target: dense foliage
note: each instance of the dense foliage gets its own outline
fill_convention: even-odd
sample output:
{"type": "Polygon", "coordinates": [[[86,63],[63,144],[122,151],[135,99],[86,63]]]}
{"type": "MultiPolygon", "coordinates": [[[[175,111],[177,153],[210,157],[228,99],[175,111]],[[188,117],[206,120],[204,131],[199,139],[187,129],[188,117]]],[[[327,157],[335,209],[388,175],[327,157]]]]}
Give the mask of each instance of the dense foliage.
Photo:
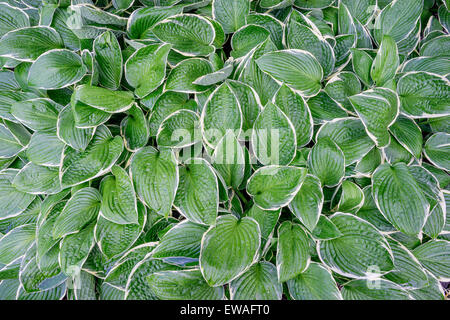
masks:
{"type": "Polygon", "coordinates": [[[450,83],[450,1],[442,0],[6,0],[0,2],[0,299],[444,299],[450,275],[450,83]]]}

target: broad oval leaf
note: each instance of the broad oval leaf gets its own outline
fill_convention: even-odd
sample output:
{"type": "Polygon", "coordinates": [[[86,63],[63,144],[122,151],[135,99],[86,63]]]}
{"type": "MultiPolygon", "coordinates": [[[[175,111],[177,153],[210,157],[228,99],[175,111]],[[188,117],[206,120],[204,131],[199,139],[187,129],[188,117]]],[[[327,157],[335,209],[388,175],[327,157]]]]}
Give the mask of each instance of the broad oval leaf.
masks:
{"type": "Polygon", "coordinates": [[[335,272],[344,276],[352,278],[365,278],[371,276],[375,273],[384,274],[393,269],[393,258],[388,243],[382,234],[372,225],[364,220],[350,214],[344,213],[335,213],[330,219],[343,235],[335,239],[319,241],[318,250],[321,261],[335,272]],[[372,270],[373,266],[377,266],[377,270],[372,270]]]}
{"type": "Polygon", "coordinates": [[[239,134],[242,127],[242,121],[243,123],[241,107],[237,98],[227,83],[223,83],[210,95],[203,109],[201,120],[201,126],[203,135],[206,142],[212,147],[216,147],[220,140],[224,137],[228,130],[236,130],[239,134]]]}
{"type": "Polygon", "coordinates": [[[210,165],[204,159],[195,158],[186,161],[184,165],[179,168],[179,182],[174,204],[178,211],[189,220],[196,223],[210,225],[215,223],[218,211],[219,197],[218,184],[216,175],[210,165]]]}
{"type": "Polygon", "coordinates": [[[168,55],[172,45],[166,44],[162,45],[149,45],[139,49],[129,58],[125,64],[125,76],[128,83],[135,88],[135,93],[139,98],[143,98],[156,89],[162,84],[166,74],[166,64],[168,55]]]}
{"type": "Polygon", "coordinates": [[[251,139],[252,146],[254,150],[255,154],[259,161],[265,165],[287,165],[292,162],[295,156],[297,147],[296,132],[292,123],[284,112],[270,101],[260,113],[254,124],[251,139]]]}
{"type": "Polygon", "coordinates": [[[398,285],[390,281],[382,279],[378,279],[372,280],[371,284],[372,285],[368,286],[368,280],[353,280],[345,284],[342,289],[342,294],[345,300],[411,300],[412,298],[408,293],[408,292],[398,285]]]}
{"type": "Polygon", "coordinates": [[[164,149],[158,151],[154,148],[149,146],[141,149],[135,153],[131,162],[130,170],[137,194],[143,203],[160,214],[167,215],[170,210],[175,197],[178,185],[179,177],[178,169],[172,152],[164,149]]]}
{"type": "Polygon", "coordinates": [[[316,58],[310,53],[306,51],[295,49],[290,49],[266,53],[256,61],[257,64],[261,70],[267,73],[276,80],[284,83],[305,96],[313,96],[317,94],[321,87],[320,83],[323,77],[323,70],[316,58]]]}
{"type": "Polygon", "coordinates": [[[315,228],[319,219],[320,214],[322,210],[324,199],[320,180],[316,177],[312,175],[307,175],[299,190],[289,205],[289,208],[308,230],[312,232],[315,228]]]}
{"type": "Polygon", "coordinates": [[[28,27],[12,30],[4,35],[0,40],[0,56],[16,59],[22,61],[35,61],[40,55],[49,50],[62,48],[63,44],[60,36],[53,28],[41,26],[37,26],[35,27],[28,27]]]}
{"type": "Polygon", "coordinates": [[[138,215],[136,197],[132,182],[126,171],[115,164],[111,169],[113,176],[109,176],[102,181],[101,190],[103,195],[100,214],[106,219],[117,224],[138,224],[138,215]]]}
{"type": "Polygon", "coordinates": [[[320,264],[315,262],[311,262],[305,271],[287,282],[289,293],[292,298],[296,300],[342,300],[342,297],[335,280],[333,278],[330,271],[320,264]]]}
{"type": "MultiPolygon", "coordinates": [[[[54,238],[61,238],[69,234],[77,233],[79,231],[91,222],[95,220],[100,210],[101,204],[101,195],[98,190],[90,187],[81,189],[75,193],[67,203],[61,213],[56,220],[53,227],[52,234],[54,238]]],[[[93,228],[92,231],[92,237],[93,235],[93,228]]]]}
{"type": "Polygon", "coordinates": [[[198,269],[193,269],[191,270],[169,271],[161,271],[151,274],[147,279],[152,290],[159,299],[168,300],[222,300],[224,297],[224,287],[210,287],[205,281],[200,270],[198,269]]]}
{"type": "Polygon", "coordinates": [[[334,141],[327,137],[324,137],[319,139],[310,152],[308,158],[308,166],[312,174],[319,178],[322,184],[329,187],[335,186],[340,183],[344,176],[345,166],[345,158],[342,151],[334,141]],[[332,171],[329,169],[332,168],[332,171]]]}
{"type": "Polygon", "coordinates": [[[279,283],[277,279],[277,274],[276,267],[269,262],[261,261],[253,265],[242,275],[230,283],[230,290],[231,300],[281,300],[282,296],[282,284],[279,283]]]}
{"type": "Polygon", "coordinates": [[[419,185],[409,171],[408,167],[403,163],[398,163],[393,166],[386,164],[380,165],[373,175],[372,179],[373,195],[376,205],[387,220],[399,230],[407,234],[415,235],[420,233],[424,225],[429,209],[429,205],[419,185]]]}
{"type": "Polygon", "coordinates": [[[62,187],[77,185],[95,178],[109,171],[121,154],[123,150],[123,140],[119,137],[113,137],[107,126],[101,126],[97,128],[94,136],[89,144],[84,151],[78,151],[68,146],[66,146],[64,151],[60,174],[62,187]]]}
{"type": "Polygon", "coordinates": [[[306,233],[300,225],[285,221],[279,226],[278,231],[277,256],[276,254],[278,281],[281,283],[289,280],[304,272],[307,269],[310,262],[309,245],[309,239],[306,233]]]}
{"type": "Polygon", "coordinates": [[[246,18],[249,13],[250,9],[250,0],[215,0],[213,3],[212,10],[213,18],[220,23],[223,27],[225,33],[232,33],[236,31],[246,24],[246,18]]]}
{"type": "Polygon", "coordinates": [[[218,218],[215,225],[208,230],[203,237],[200,255],[200,268],[204,278],[209,285],[217,287],[229,282],[243,274],[257,258],[258,252],[260,245],[260,229],[258,224],[254,219],[246,217],[239,220],[232,215],[225,215],[218,218]]]}
{"type": "Polygon", "coordinates": [[[46,52],[38,57],[31,66],[28,75],[28,85],[36,88],[49,90],[60,89],[74,84],[80,81],[86,73],[87,69],[83,63],[81,57],[72,51],[65,49],[54,49],[46,52]]]}
{"type": "Polygon", "coordinates": [[[287,205],[290,203],[300,188],[306,176],[306,169],[302,168],[286,166],[266,166],[257,170],[250,178],[247,185],[247,192],[254,197],[255,204],[261,208],[267,210],[275,210],[287,205]]]}
{"type": "Polygon", "coordinates": [[[450,262],[449,264],[450,256],[450,242],[446,240],[431,240],[414,249],[412,252],[422,265],[435,276],[439,280],[445,282],[450,279],[450,262]]]}
{"type": "Polygon", "coordinates": [[[448,171],[450,170],[450,134],[441,132],[433,135],[429,138],[425,144],[424,152],[429,161],[439,168],[444,169],[448,171]]]}
{"type": "Polygon", "coordinates": [[[214,47],[212,46],[215,36],[215,31],[213,25],[206,19],[201,16],[192,14],[180,14],[168,18],[160,22],[153,27],[153,33],[162,41],[173,45],[173,50],[185,55],[192,56],[201,55],[205,56],[208,55],[214,51],[214,47]]]}
{"type": "Polygon", "coordinates": [[[450,88],[449,81],[445,78],[438,75],[421,71],[419,72],[410,72],[405,74],[398,80],[397,89],[400,101],[401,110],[407,114],[414,118],[435,117],[449,114],[450,110],[449,95],[450,97],[450,88]]]}

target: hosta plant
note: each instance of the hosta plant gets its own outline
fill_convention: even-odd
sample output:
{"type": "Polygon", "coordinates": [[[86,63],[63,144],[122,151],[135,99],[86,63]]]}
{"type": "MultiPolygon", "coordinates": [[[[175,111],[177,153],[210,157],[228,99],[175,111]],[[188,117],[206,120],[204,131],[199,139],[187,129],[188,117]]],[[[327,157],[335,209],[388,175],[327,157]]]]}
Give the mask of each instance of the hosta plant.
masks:
{"type": "Polygon", "coordinates": [[[158,299],[445,299],[450,279],[450,12],[449,0],[45,0],[2,0],[0,10],[0,300],[53,299],[145,300],[158,299]]]}

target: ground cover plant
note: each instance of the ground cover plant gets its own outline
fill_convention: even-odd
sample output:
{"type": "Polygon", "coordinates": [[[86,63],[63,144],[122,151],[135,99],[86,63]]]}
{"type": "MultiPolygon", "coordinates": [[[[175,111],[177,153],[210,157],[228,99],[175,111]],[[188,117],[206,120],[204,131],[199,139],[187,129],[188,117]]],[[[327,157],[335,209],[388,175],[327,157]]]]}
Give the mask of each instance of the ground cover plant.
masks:
{"type": "Polygon", "coordinates": [[[235,299],[445,299],[450,279],[450,87],[450,0],[89,0],[0,0],[0,300],[17,299],[235,299]]]}

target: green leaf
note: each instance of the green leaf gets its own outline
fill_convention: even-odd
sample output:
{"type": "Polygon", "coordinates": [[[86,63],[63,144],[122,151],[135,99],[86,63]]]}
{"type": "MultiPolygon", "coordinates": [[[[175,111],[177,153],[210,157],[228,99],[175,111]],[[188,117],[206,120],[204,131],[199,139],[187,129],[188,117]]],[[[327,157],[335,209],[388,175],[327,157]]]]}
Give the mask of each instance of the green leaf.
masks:
{"type": "MultiPolygon", "coordinates": [[[[97,189],[88,187],[81,189],[75,193],[67,203],[61,213],[57,218],[54,224],[52,234],[54,238],[60,238],[69,234],[77,233],[96,218],[100,210],[101,202],[101,195],[97,189]]],[[[93,229],[92,232],[93,237],[93,229]]]]}
{"type": "Polygon", "coordinates": [[[0,171],[0,202],[2,205],[2,209],[0,212],[0,218],[3,219],[16,216],[20,214],[26,210],[28,206],[32,203],[36,196],[19,191],[13,184],[13,180],[19,171],[15,169],[7,169],[0,171]]]}
{"type": "Polygon", "coordinates": [[[178,6],[166,7],[146,7],[140,8],[132,12],[132,13],[128,19],[127,32],[131,39],[143,39],[152,37],[152,30],[155,25],[159,22],[171,16],[182,13],[182,6],[178,6]]]}
{"type": "Polygon", "coordinates": [[[166,68],[167,58],[172,45],[167,44],[161,45],[150,45],[143,47],[138,50],[129,58],[125,64],[125,76],[128,83],[135,88],[135,93],[139,98],[143,98],[156,89],[163,83],[166,73],[166,68]]]}
{"type": "Polygon", "coordinates": [[[436,74],[432,74],[423,71],[419,72],[410,72],[405,74],[398,80],[397,89],[400,101],[401,110],[407,114],[414,118],[433,117],[447,115],[450,111],[449,97],[450,93],[450,87],[447,79],[436,74]]]}
{"type": "Polygon", "coordinates": [[[242,275],[230,283],[230,290],[231,300],[281,300],[282,296],[282,284],[279,283],[277,279],[277,272],[276,268],[271,262],[261,261],[253,265],[242,275]]]}
{"type": "Polygon", "coordinates": [[[246,18],[249,13],[250,9],[250,0],[214,0],[212,7],[212,14],[214,19],[221,24],[226,34],[235,32],[239,29],[246,24],[246,18]]]}
{"type": "Polygon", "coordinates": [[[341,0],[342,3],[345,4],[350,14],[355,18],[365,25],[367,23],[374,13],[375,8],[376,0],[341,0]]]}
{"type": "Polygon", "coordinates": [[[176,165],[173,153],[171,151],[163,149],[159,151],[154,148],[149,146],[141,149],[135,153],[131,161],[130,171],[137,194],[142,202],[153,210],[162,215],[167,215],[171,208],[177,190],[179,178],[178,168],[176,165]]]}
{"type": "Polygon", "coordinates": [[[136,210],[139,212],[139,221],[131,224],[118,224],[103,218],[103,215],[99,215],[94,232],[95,232],[95,239],[101,251],[106,257],[111,258],[117,257],[122,254],[134,244],[143,231],[143,226],[146,221],[146,209],[140,202],[136,210]]]}
{"type": "Polygon", "coordinates": [[[34,242],[35,236],[36,228],[34,224],[25,224],[13,229],[4,235],[0,240],[0,263],[7,265],[16,259],[25,254],[29,246],[34,242]]]}
{"type": "Polygon", "coordinates": [[[365,91],[363,93],[350,97],[349,98],[358,115],[362,121],[370,138],[376,143],[377,147],[384,147],[388,145],[390,141],[390,137],[388,129],[394,122],[399,113],[397,96],[394,92],[383,88],[377,88],[377,89],[365,91]]]}
{"type": "Polygon", "coordinates": [[[101,207],[101,215],[106,219],[117,224],[138,224],[138,215],[136,197],[132,182],[126,171],[115,164],[111,169],[113,176],[106,177],[102,182],[101,189],[103,197],[101,207]]]}
{"type": "Polygon", "coordinates": [[[204,234],[208,229],[208,227],[204,225],[200,225],[186,220],[177,224],[166,233],[162,237],[159,243],[153,251],[152,256],[156,258],[172,257],[199,258],[200,252],[201,241],[204,234]]]}
{"type": "Polygon", "coordinates": [[[252,196],[256,205],[265,210],[275,210],[287,205],[291,202],[295,195],[297,193],[306,177],[306,169],[302,168],[285,166],[265,166],[255,171],[248,181],[247,188],[248,194],[252,196]]]}
{"type": "Polygon", "coordinates": [[[320,9],[325,8],[332,4],[333,2],[333,0],[295,0],[295,6],[296,6],[302,9],[320,9]]]}
{"type": "Polygon", "coordinates": [[[148,278],[149,286],[158,298],[164,300],[222,300],[224,297],[224,287],[211,287],[205,282],[199,269],[190,269],[192,270],[168,271],[161,271],[151,274],[148,278]]]}
{"type": "Polygon", "coordinates": [[[30,26],[29,18],[25,11],[22,10],[17,7],[11,6],[7,1],[0,4],[0,37],[1,37],[8,32],[17,29],[25,28],[30,26]]]}
{"type": "Polygon", "coordinates": [[[407,291],[403,289],[398,285],[390,281],[381,279],[367,280],[359,279],[361,280],[353,280],[345,284],[342,289],[342,294],[345,300],[411,300],[412,298],[407,291]]]}
{"type": "Polygon", "coordinates": [[[284,83],[305,96],[315,96],[319,91],[321,86],[320,83],[323,76],[323,72],[322,68],[314,56],[310,53],[306,51],[296,49],[284,50],[267,53],[260,57],[256,62],[260,69],[271,76],[276,80],[284,83]]]}
{"type": "Polygon", "coordinates": [[[361,90],[361,86],[360,82],[355,74],[350,72],[340,72],[334,76],[328,81],[324,90],[330,97],[342,105],[346,110],[350,112],[354,112],[353,106],[351,104],[348,97],[358,94],[361,90]]]}
{"type": "Polygon", "coordinates": [[[447,35],[443,35],[432,39],[426,42],[421,48],[421,55],[425,56],[436,57],[444,57],[449,58],[449,54],[448,51],[450,45],[449,38],[447,35]]]}
{"type": "Polygon", "coordinates": [[[235,78],[244,83],[249,85],[254,88],[258,95],[262,104],[264,105],[271,100],[273,96],[280,86],[271,76],[263,72],[263,71],[258,65],[256,61],[259,58],[265,53],[278,49],[270,39],[268,39],[250,52],[239,64],[235,73],[235,78]]]}
{"type": "Polygon", "coordinates": [[[98,127],[94,136],[88,146],[84,151],[77,151],[68,146],[65,147],[61,168],[61,182],[64,187],[77,185],[100,176],[109,171],[118,159],[123,150],[123,141],[119,136],[113,137],[107,126],[98,127]]]}
{"type": "Polygon", "coordinates": [[[26,152],[28,159],[35,164],[46,166],[58,167],[61,162],[61,158],[65,144],[53,133],[42,132],[36,131],[32,136],[28,145],[26,152]]]}
{"type": "Polygon", "coordinates": [[[303,272],[307,269],[310,262],[309,247],[309,239],[306,233],[300,225],[285,221],[280,226],[278,229],[278,239],[276,260],[277,262],[277,266],[278,282],[284,282],[290,280],[303,272]]]}
{"type": "Polygon", "coordinates": [[[360,49],[351,48],[350,50],[352,54],[352,63],[353,69],[356,74],[366,86],[370,86],[372,84],[371,73],[371,68],[373,64],[373,58],[366,52],[360,49]]]}
{"type": "Polygon", "coordinates": [[[424,151],[425,155],[432,164],[441,169],[450,170],[450,143],[449,145],[450,138],[450,134],[441,132],[440,132],[433,135],[429,138],[425,144],[424,151]]]}
{"type": "Polygon", "coordinates": [[[432,274],[427,271],[427,274],[429,282],[425,287],[419,289],[409,290],[409,293],[414,299],[419,300],[444,300],[445,298],[445,294],[443,289],[440,283],[432,274]]]}
{"type": "Polygon", "coordinates": [[[266,165],[287,165],[292,162],[295,156],[297,143],[296,138],[296,132],[292,123],[284,112],[274,104],[269,102],[261,112],[254,123],[251,139],[252,146],[256,156],[260,162],[266,165]]]}
{"type": "Polygon", "coordinates": [[[121,134],[124,138],[125,146],[128,150],[133,152],[143,147],[147,144],[149,137],[149,127],[144,112],[136,104],[127,111],[128,116],[121,121],[120,128],[121,134]]]}
{"type": "Polygon", "coordinates": [[[345,158],[342,151],[334,141],[327,137],[324,137],[319,139],[310,152],[308,158],[308,166],[312,174],[319,178],[322,184],[322,185],[330,187],[338,185],[344,177],[345,167],[345,158]]]}
{"type": "Polygon", "coordinates": [[[406,72],[421,71],[428,72],[444,76],[450,72],[450,63],[449,59],[442,57],[418,57],[411,59],[407,60],[401,67],[401,72],[408,73],[406,72]]]}
{"type": "Polygon", "coordinates": [[[423,287],[428,284],[429,279],[425,271],[419,262],[410,251],[399,242],[391,238],[387,238],[394,257],[394,270],[385,275],[385,278],[398,284],[407,289],[418,289],[423,287]]]}
{"type": "Polygon", "coordinates": [[[329,75],[333,72],[335,65],[335,58],[332,46],[324,39],[317,28],[307,17],[303,16],[302,18],[308,23],[302,24],[292,19],[287,26],[285,33],[286,33],[285,38],[286,46],[290,49],[299,49],[304,50],[312,54],[317,60],[323,68],[323,73],[325,76],[329,75]]]}
{"type": "Polygon", "coordinates": [[[73,94],[73,99],[80,102],[85,104],[93,108],[104,111],[110,113],[116,113],[123,112],[129,109],[134,103],[133,96],[131,92],[123,91],[114,91],[103,88],[86,85],[82,85],[77,87],[73,94]]]}
{"type": "Polygon", "coordinates": [[[168,76],[164,86],[165,91],[172,91],[186,93],[198,93],[206,91],[209,87],[193,83],[197,80],[197,79],[214,71],[211,64],[208,60],[200,58],[191,58],[182,61],[173,68],[168,76]]]}
{"type": "Polygon", "coordinates": [[[215,225],[208,230],[203,237],[200,255],[200,269],[207,283],[211,286],[220,286],[234,280],[245,272],[257,258],[258,252],[260,245],[260,230],[258,224],[254,219],[246,217],[239,220],[232,215],[225,215],[218,218],[215,225]]]}
{"type": "Polygon", "coordinates": [[[163,147],[180,148],[187,147],[201,141],[201,138],[199,130],[200,126],[200,119],[196,112],[189,110],[183,110],[183,109],[174,112],[165,119],[161,124],[158,130],[156,140],[159,146],[163,147]]]}
{"type": "Polygon", "coordinates": [[[380,44],[384,35],[388,35],[392,37],[394,41],[398,42],[406,37],[414,28],[421,14],[423,6],[423,0],[404,0],[400,1],[394,1],[388,4],[377,17],[374,27],[374,38],[380,44]]]}
{"type": "Polygon", "coordinates": [[[196,106],[193,100],[188,100],[188,95],[182,93],[167,91],[159,97],[156,101],[149,119],[149,130],[151,136],[156,136],[159,128],[162,122],[168,117],[175,112],[184,109],[195,111],[196,106]]]}
{"type": "Polygon", "coordinates": [[[214,224],[216,220],[218,209],[219,198],[217,177],[209,164],[206,160],[198,158],[194,158],[186,161],[184,165],[179,168],[179,182],[174,204],[178,211],[189,220],[196,223],[210,225],[214,224]]]}
{"type": "Polygon", "coordinates": [[[323,124],[331,121],[338,118],[344,118],[348,116],[348,115],[344,108],[330,97],[325,91],[320,91],[317,95],[308,99],[307,103],[311,112],[314,122],[314,124],[323,124]]]}
{"type": "Polygon", "coordinates": [[[14,30],[12,30],[4,35],[0,40],[0,56],[14,59],[22,61],[34,61],[42,54],[49,50],[62,48],[63,44],[60,36],[53,28],[40,26],[34,27],[26,27],[14,30]]]}
{"type": "Polygon", "coordinates": [[[230,131],[228,131],[215,148],[211,161],[213,166],[222,177],[227,185],[237,191],[244,179],[245,173],[245,156],[244,149],[240,144],[236,136],[230,131]]]}
{"type": "Polygon", "coordinates": [[[260,208],[254,204],[245,215],[256,220],[260,227],[262,241],[261,246],[262,250],[268,242],[271,238],[275,229],[275,227],[279,219],[281,213],[281,209],[275,210],[264,210],[260,208]]]}
{"type": "Polygon", "coordinates": [[[208,55],[214,51],[214,47],[212,46],[215,36],[215,31],[213,25],[206,19],[201,16],[192,14],[180,14],[168,18],[160,22],[153,27],[153,33],[162,41],[173,45],[172,49],[182,54],[189,56],[193,56],[200,55],[204,56],[208,55]]]}
{"type": "Polygon", "coordinates": [[[366,133],[363,123],[358,118],[345,118],[341,119],[335,119],[322,125],[317,133],[317,141],[328,136],[342,151],[345,158],[345,164],[348,165],[361,160],[373,147],[374,143],[366,133]]]}
{"type": "Polygon", "coordinates": [[[364,194],[357,184],[347,180],[344,180],[339,188],[338,188],[331,201],[333,210],[334,208],[336,211],[347,212],[352,213],[358,211],[361,206],[363,205],[364,201],[364,194]]]}
{"type": "Polygon", "coordinates": [[[68,275],[77,275],[84,263],[88,257],[89,253],[94,245],[94,228],[95,224],[90,224],[82,230],[74,234],[69,235],[64,238],[61,242],[60,247],[59,259],[62,271],[68,275]]]}
{"type": "Polygon", "coordinates": [[[193,84],[197,85],[208,86],[221,82],[227,79],[231,74],[233,70],[233,65],[231,63],[224,65],[226,66],[212,73],[207,74],[200,77],[196,79],[193,83],[193,84]]]}
{"type": "Polygon", "coordinates": [[[242,127],[242,113],[239,102],[227,83],[223,83],[210,95],[203,109],[201,120],[201,126],[203,135],[206,142],[212,147],[216,147],[220,140],[224,137],[228,130],[235,130],[239,133],[242,127]]]}
{"type": "Polygon", "coordinates": [[[325,216],[324,215],[320,215],[319,219],[316,226],[312,232],[312,235],[315,239],[320,240],[330,240],[338,238],[342,236],[343,234],[332,221],[325,216]]]}
{"type": "Polygon", "coordinates": [[[298,94],[285,85],[282,85],[273,98],[273,103],[288,117],[295,129],[297,146],[301,147],[309,143],[313,134],[313,122],[310,110],[301,95],[298,94]]]}
{"type": "Polygon", "coordinates": [[[400,231],[412,235],[416,235],[420,233],[424,225],[429,209],[429,205],[419,185],[409,171],[408,167],[403,163],[398,163],[393,166],[386,164],[380,165],[374,173],[372,178],[373,196],[377,206],[385,218],[400,231]]]}
{"type": "Polygon", "coordinates": [[[268,38],[270,34],[268,30],[261,26],[249,24],[244,26],[238,30],[234,33],[231,39],[232,52],[229,54],[235,59],[243,57],[249,53],[250,51],[268,38]]]}
{"type": "Polygon", "coordinates": [[[0,123],[0,157],[1,159],[14,157],[15,156],[19,154],[24,148],[24,147],[20,142],[11,132],[7,127],[0,123]]]}
{"type": "Polygon", "coordinates": [[[393,38],[387,35],[384,35],[376,56],[372,65],[371,72],[371,76],[373,80],[377,86],[382,86],[388,81],[394,78],[397,69],[399,65],[399,58],[398,53],[397,46],[393,38]]]}
{"type": "Polygon", "coordinates": [[[55,49],[46,52],[38,57],[36,61],[34,61],[30,68],[28,76],[28,85],[36,88],[50,90],[63,88],[74,84],[78,82],[83,78],[87,71],[87,69],[84,65],[80,56],[70,50],[64,49],[55,49]]]}
{"type": "Polygon", "coordinates": [[[440,281],[447,282],[450,277],[450,242],[446,240],[431,240],[414,249],[412,252],[422,265],[436,277],[440,281]]]}
{"type": "Polygon", "coordinates": [[[289,208],[293,213],[302,223],[309,231],[313,231],[318,223],[324,200],[324,196],[322,190],[320,180],[316,177],[312,175],[307,175],[299,190],[289,205],[289,208]]]}
{"type": "Polygon", "coordinates": [[[57,193],[61,191],[61,187],[59,179],[59,169],[54,167],[50,167],[38,165],[30,162],[20,170],[18,174],[14,178],[13,182],[13,186],[18,190],[30,194],[52,194],[57,193]]]}
{"type": "Polygon", "coordinates": [[[413,119],[403,115],[399,115],[399,116],[389,130],[399,143],[413,155],[417,159],[419,159],[422,151],[423,138],[422,137],[422,132],[419,126],[415,123],[413,119]]]}
{"type": "Polygon", "coordinates": [[[95,128],[77,128],[75,123],[75,119],[72,110],[70,106],[66,106],[63,110],[61,110],[57,116],[57,135],[59,139],[67,145],[74,149],[78,151],[85,150],[89,143],[93,137],[95,132],[95,128]]]}
{"type": "Polygon", "coordinates": [[[321,261],[335,272],[346,277],[357,278],[373,277],[373,274],[383,274],[393,269],[393,258],[388,243],[382,234],[372,225],[364,220],[350,214],[344,213],[337,213],[329,218],[343,235],[335,239],[319,241],[318,250],[321,261]]]}
{"type": "Polygon", "coordinates": [[[302,273],[287,282],[289,293],[292,298],[296,300],[342,300],[341,294],[337,286],[336,282],[333,278],[330,271],[320,264],[315,262],[311,262],[305,272],[302,273]]]}
{"type": "Polygon", "coordinates": [[[54,130],[56,127],[58,115],[62,107],[50,99],[40,98],[30,100],[22,101],[12,104],[11,109],[11,114],[24,125],[33,130],[38,131],[54,130]]]}
{"type": "Polygon", "coordinates": [[[99,75],[99,82],[106,88],[113,90],[117,90],[120,86],[122,75],[123,57],[122,57],[120,45],[115,36],[111,31],[107,31],[96,38],[93,43],[94,55],[96,61],[98,65],[99,75]]]}
{"type": "Polygon", "coordinates": [[[282,43],[283,33],[283,24],[279,20],[272,16],[267,14],[257,13],[248,14],[246,18],[247,24],[253,24],[261,26],[267,29],[270,33],[271,41],[275,44],[277,48],[281,49],[283,47],[282,43]]]}
{"type": "Polygon", "coordinates": [[[151,257],[147,257],[135,265],[129,276],[128,280],[126,284],[125,295],[125,300],[156,300],[157,298],[150,285],[147,279],[149,276],[155,272],[160,271],[179,270],[179,268],[173,265],[166,263],[159,259],[155,259],[151,257]]]}

